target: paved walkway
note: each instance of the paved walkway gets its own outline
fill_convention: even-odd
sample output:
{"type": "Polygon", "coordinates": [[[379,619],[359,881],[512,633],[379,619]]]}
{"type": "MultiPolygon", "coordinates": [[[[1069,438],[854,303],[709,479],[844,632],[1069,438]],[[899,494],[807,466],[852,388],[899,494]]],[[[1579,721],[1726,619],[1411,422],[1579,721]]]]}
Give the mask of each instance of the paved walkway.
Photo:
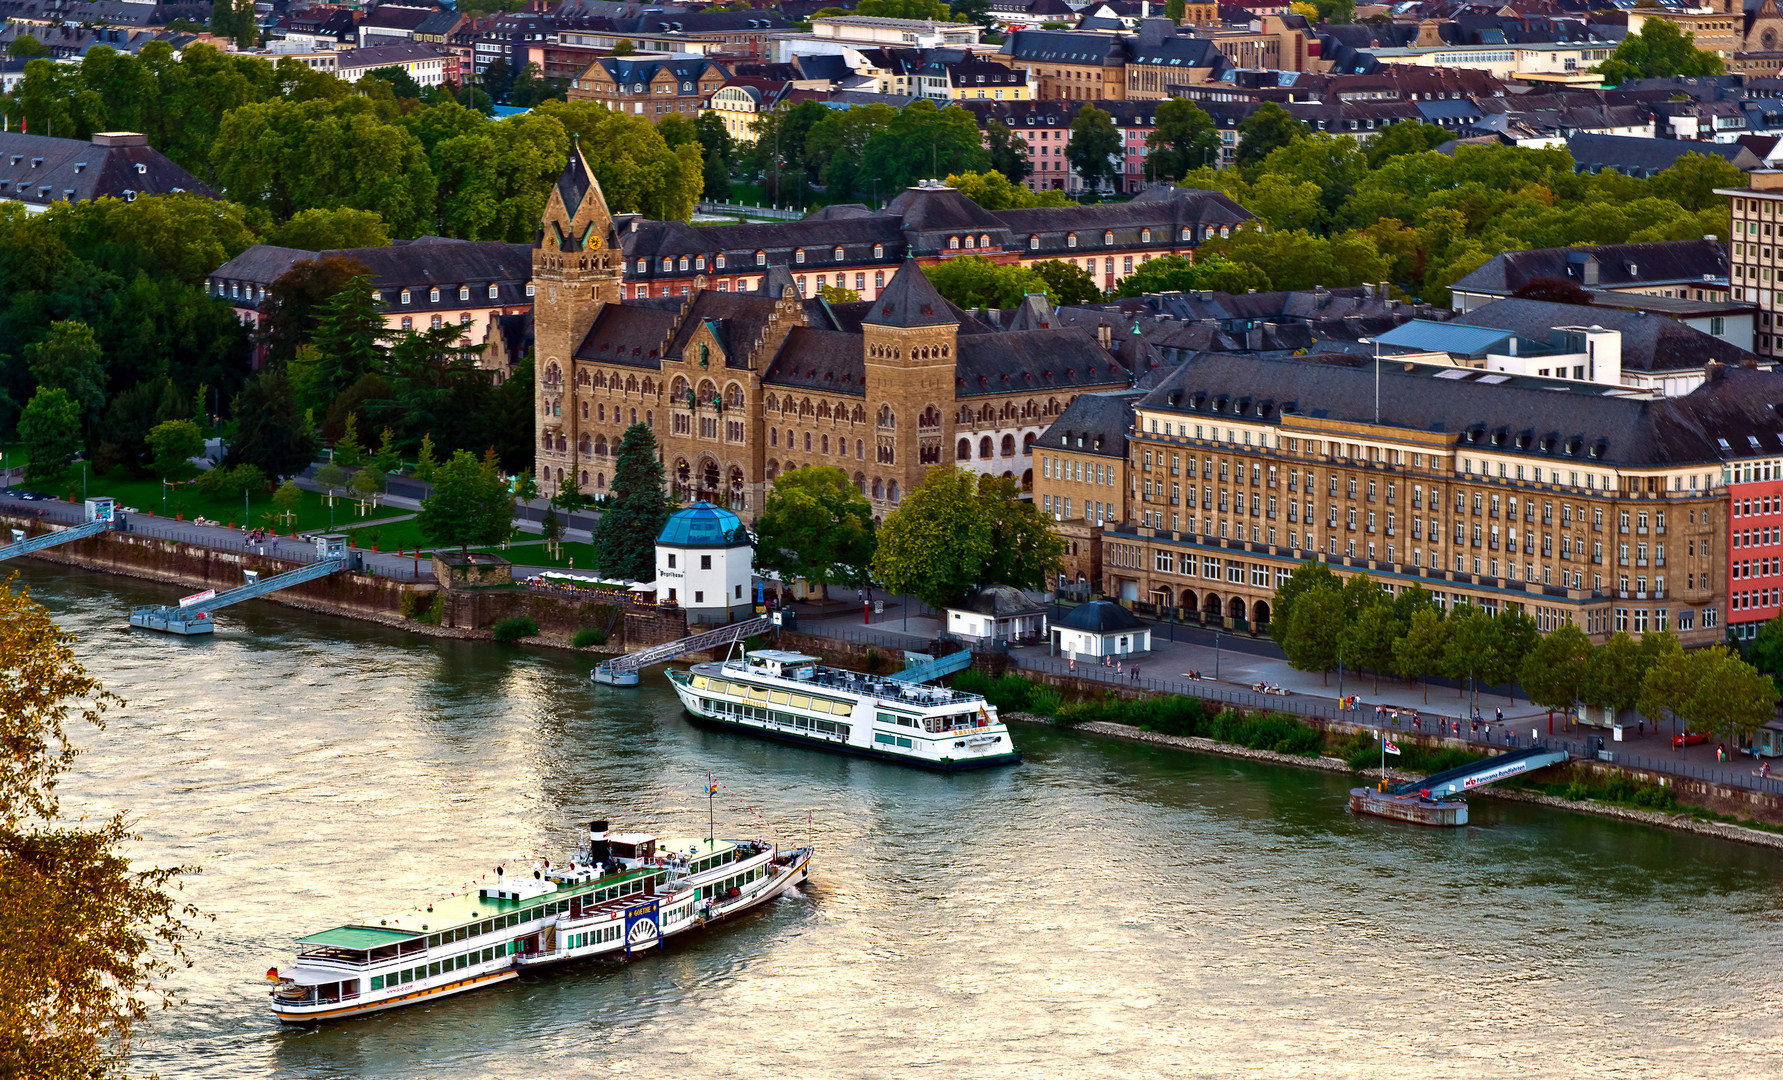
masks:
{"type": "MultiPolygon", "coordinates": [[[[1172,693],[1383,729],[1438,733],[1497,752],[1537,742],[1571,750],[1577,756],[1591,756],[1596,737],[1619,765],[1783,795],[1783,778],[1760,777],[1752,759],[1733,757],[1718,762],[1714,743],[1674,749],[1670,729],[1627,729],[1618,743],[1610,730],[1575,726],[1524,699],[1480,692],[1477,701],[1483,724],[1471,722],[1467,694],[1447,685],[1409,686],[1399,680],[1381,679],[1377,690],[1373,676],[1347,673],[1340,693],[1360,698],[1360,708],[1338,710],[1338,678],[1292,669],[1271,640],[1219,631],[1184,624],[1152,623],[1154,651],[1138,659],[1138,674],[1124,661],[1120,671],[1080,661],[1075,666],[1043,645],[1011,647],[1008,654],[1017,668],[1065,674],[1164,693],[1172,693]],[[1284,693],[1259,693],[1252,687],[1264,682],[1284,693]]],[[[821,613],[796,604],[801,632],[924,652],[938,633],[939,618],[900,596],[884,600],[884,611],[865,623],[859,606],[821,613]]]]}

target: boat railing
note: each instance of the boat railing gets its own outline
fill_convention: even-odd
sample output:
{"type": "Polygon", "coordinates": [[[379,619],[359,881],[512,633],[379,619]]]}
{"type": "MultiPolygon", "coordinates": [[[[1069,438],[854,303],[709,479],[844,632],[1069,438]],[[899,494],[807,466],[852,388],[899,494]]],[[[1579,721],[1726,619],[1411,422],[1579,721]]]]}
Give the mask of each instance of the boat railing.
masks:
{"type": "MultiPolygon", "coordinates": [[[[930,707],[939,705],[983,703],[982,695],[957,691],[946,687],[913,684],[894,679],[836,669],[814,668],[807,679],[789,679],[781,676],[782,681],[805,687],[823,687],[872,697],[882,702],[930,707]]],[[[724,670],[772,678],[776,677],[764,670],[746,662],[731,661],[724,664],[724,670]]]]}
{"type": "Polygon", "coordinates": [[[384,957],[376,959],[362,958],[357,959],[330,949],[320,949],[297,954],[297,959],[304,962],[306,966],[327,967],[337,967],[355,970],[386,962],[396,957],[384,957]]]}

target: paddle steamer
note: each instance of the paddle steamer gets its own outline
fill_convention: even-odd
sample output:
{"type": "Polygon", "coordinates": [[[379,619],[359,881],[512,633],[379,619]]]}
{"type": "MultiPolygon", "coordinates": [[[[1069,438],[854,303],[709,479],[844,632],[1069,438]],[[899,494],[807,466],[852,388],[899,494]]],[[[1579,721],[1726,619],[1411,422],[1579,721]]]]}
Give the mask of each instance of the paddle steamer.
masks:
{"type": "Polygon", "coordinates": [[[696,720],[723,725],[780,741],[941,770],[962,770],[1020,762],[1022,756],[996,712],[980,695],[820,666],[816,657],[780,650],[754,650],[737,659],[694,665],[688,669],[666,671],[687,712],[696,720]]]}
{"type": "Polygon", "coordinates": [[[567,866],[537,865],[528,876],[508,877],[500,867],[494,884],[377,920],[343,926],[301,938],[295,964],[266,973],[278,984],[271,994],[271,1010],[282,1022],[301,1023],[339,1019],[430,1001],[516,978],[525,969],[593,957],[629,958],[660,946],[669,938],[737,915],[779,896],[808,877],[811,847],[783,850],[764,842],[682,838],[661,840],[648,833],[609,833],[606,821],[594,821],[587,844],[567,866]]]}

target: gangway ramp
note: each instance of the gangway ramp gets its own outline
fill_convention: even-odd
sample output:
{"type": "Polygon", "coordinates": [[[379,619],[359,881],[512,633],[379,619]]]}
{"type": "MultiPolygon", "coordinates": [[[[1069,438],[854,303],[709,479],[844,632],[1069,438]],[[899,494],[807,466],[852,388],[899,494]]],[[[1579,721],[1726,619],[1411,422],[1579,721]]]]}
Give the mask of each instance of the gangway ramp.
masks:
{"type": "Polygon", "coordinates": [[[347,569],[356,561],[346,549],[344,535],[317,536],[318,552],[325,556],[315,563],[266,578],[253,577],[246,585],[218,594],[198,594],[171,606],[141,606],[134,609],[129,618],[130,626],[186,635],[214,633],[214,621],[211,616],[214,611],[306,582],[319,579],[347,569]]]}
{"type": "Polygon", "coordinates": [[[1569,756],[1565,750],[1553,750],[1537,745],[1461,766],[1397,785],[1393,790],[1394,794],[1421,794],[1427,799],[1438,800],[1515,776],[1567,761],[1569,756]]]}
{"type": "Polygon", "coordinates": [[[614,658],[599,665],[592,674],[594,681],[616,685],[637,685],[637,673],[641,668],[666,661],[684,654],[718,648],[772,629],[772,619],[767,616],[759,616],[741,622],[614,658]]]}
{"type": "Polygon", "coordinates": [[[0,548],[0,562],[103,533],[114,527],[115,501],[109,498],[93,498],[86,500],[86,518],[80,525],[27,538],[22,529],[12,529],[13,543],[0,548]]]}
{"type": "Polygon", "coordinates": [[[926,683],[969,667],[973,657],[969,650],[963,650],[944,657],[932,658],[924,654],[906,653],[907,668],[886,678],[913,683],[926,683]]]}

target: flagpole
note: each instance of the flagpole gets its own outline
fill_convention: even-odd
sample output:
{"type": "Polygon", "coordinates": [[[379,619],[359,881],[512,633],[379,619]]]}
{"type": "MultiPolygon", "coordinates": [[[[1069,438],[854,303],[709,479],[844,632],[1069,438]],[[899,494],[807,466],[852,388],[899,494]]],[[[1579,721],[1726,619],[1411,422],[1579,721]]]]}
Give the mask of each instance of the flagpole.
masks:
{"type": "Polygon", "coordinates": [[[708,791],[709,815],[709,830],[708,841],[710,845],[715,842],[715,819],[713,805],[715,787],[712,774],[708,773],[707,785],[708,791]]]}

